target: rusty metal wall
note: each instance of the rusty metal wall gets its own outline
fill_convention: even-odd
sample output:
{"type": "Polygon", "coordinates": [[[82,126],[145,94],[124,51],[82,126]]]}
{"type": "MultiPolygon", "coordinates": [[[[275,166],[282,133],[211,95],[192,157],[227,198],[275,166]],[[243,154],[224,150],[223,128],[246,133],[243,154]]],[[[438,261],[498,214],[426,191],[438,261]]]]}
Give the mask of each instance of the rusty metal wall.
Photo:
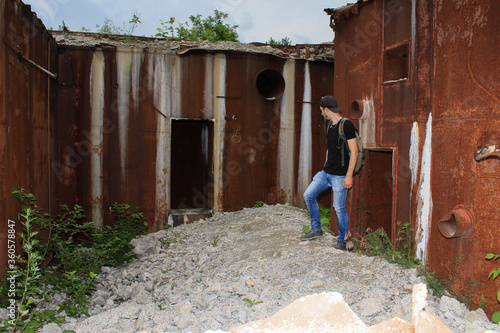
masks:
{"type": "MultiPolygon", "coordinates": [[[[376,220],[364,218],[365,224],[384,225],[394,240],[402,222],[410,222],[415,231],[414,238],[417,242],[417,256],[442,279],[454,281],[450,287],[462,295],[472,291],[471,303],[478,306],[480,295],[485,294],[488,314],[494,311],[497,283],[487,280],[488,272],[499,266],[484,260],[485,253],[499,253],[499,188],[499,159],[491,158],[479,162],[474,160],[475,148],[485,143],[498,144],[500,129],[499,104],[500,70],[498,56],[499,46],[492,38],[500,33],[500,2],[489,0],[479,0],[468,2],[448,1],[376,0],[360,3],[359,11],[351,12],[348,7],[333,13],[335,17],[336,68],[335,93],[344,109],[349,109],[351,101],[358,101],[365,109],[358,123],[365,147],[374,151],[383,150],[393,154],[392,177],[393,186],[391,227],[376,220]],[[456,237],[446,238],[440,231],[443,222],[456,223],[461,231],[456,237]],[[471,284],[471,280],[481,282],[482,286],[471,284]],[[464,219],[472,224],[464,226],[464,219]]],[[[376,203],[367,202],[366,195],[374,186],[373,176],[385,177],[380,163],[376,163],[370,158],[367,164],[368,170],[357,182],[351,194],[350,219],[356,221],[363,217],[354,209],[363,203],[368,211],[376,211],[376,203]]],[[[360,117],[357,109],[352,115],[360,117]]]]}
{"type": "Polygon", "coordinates": [[[451,287],[462,293],[471,292],[476,296],[472,298],[473,305],[478,305],[480,297],[484,293],[488,313],[500,309],[495,297],[500,282],[487,279],[489,271],[498,268],[498,264],[484,260],[486,253],[500,253],[500,209],[498,205],[500,201],[500,160],[490,158],[478,162],[474,158],[474,152],[477,147],[486,143],[496,144],[500,142],[500,63],[499,57],[500,45],[496,39],[500,32],[500,2],[491,0],[477,0],[464,3],[444,2],[433,8],[433,62],[432,102],[433,114],[432,153],[432,189],[433,205],[429,252],[429,265],[443,278],[456,277],[451,287]],[[471,214],[471,226],[466,228],[466,233],[459,237],[445,238],[438,230],[438,222],[455,209],[471,214]],[[482,285],[471,285],[470,281],[479,281],[482,285]]]}
{"type": "MultiPolygon", "coordinates": [[[[19,1],[1,1],[0,6],[0,37],[2,45],[0,49],[0,187],[2,199],[0,205],[0,237],[2,246],[0,250],[0,274],[4,275],[7,262],[7,238],[9,226],[8,219],[15,221],[16,233],[21,227],[18,215],[20,207],[11,194],[14,188],[24,188],[36,196],[38,205],[49,211],[54,204],[51,199],[54,195],[54,181],[50,176],[50,162],[55,154],[51,148],[55,139],[54,115],[52,106],[55,101],[56,86],[54,81],[39,68],[29,64],[28,59],[54,74],[56,67],[56,44],[43,25],[25,4],[19,1]]],[[[20,252],[20,243],[16,250],[20,252]]]]}
{"type": "Polygon", "coordinates": [[[171,173],[171,155],[170,138],[171,121],[178,119],[213,121],[213,176],[203,189],[193,189],[196,194],[186,206],[196,208],[200,192],[212,197],[202,202],[213,202],[213,210],[229,211],[252,206],[258,201],[270,203],[285,202],[303,206],[302,194],[304,189],[297,185],[296,179],[308,184],[312,177],[312,173],[324,164],[324,124],[317,109],[320,96],[333,93],[333,63],[324,61],[311,61],[287,59],[268,54],[256,54],[241,52],[210,52],[195,50],[184,52],[180,55],[170,51],[150,51],[139,48],[93,47],[60,45],[59,56],[60,86],[58,127],[61,133],[57,148],[60,168],[58,191],[63,194],[58,199],[58,204],[77,202],[83,205],[89,218],[98,225],[110,223],[109,206],[116,201],[140,206],[150,222],[150,230],[158,230],[164,226],[171,209],[170,179],[177,176],[171,173]],[[257,76],[264,70],[273,70],[284,78],[283,95],[273,99],[263,98],[257,88],[257,76]]]}
{"type": "Polygon", "coordinates": [[[356,176],[353,190],[348,194],[348,205],[350,224],[354,235],[363,235],[367,227],[372,228],[382,226],[391,238],[395,240],[398,221],[410,222],[410,196],[411,187],[408,180],[408,170],[410,135],[413,121],[414,97],[404,91],[412,91],[413,80],[383,83],[384,51],[409,40],[408,29],[398,29],[397,22],[409,23],[406,19],[411,11],[411,4],[407,1],[399,2],[401,7],[387,9],[382,1],[364,2],[357,15],[341,16],[335,22],[335,42],[336,46],[335,69],[335,95],[344,111],[344,115],[352,119],[361,136],[364,146],[368,151],[364,170],[361,177],[356,176]],[[359,106],[356,110],[352,110],[353,105],[359,106]],[[359,108],[363,109],[360,118],[359,108]]]}

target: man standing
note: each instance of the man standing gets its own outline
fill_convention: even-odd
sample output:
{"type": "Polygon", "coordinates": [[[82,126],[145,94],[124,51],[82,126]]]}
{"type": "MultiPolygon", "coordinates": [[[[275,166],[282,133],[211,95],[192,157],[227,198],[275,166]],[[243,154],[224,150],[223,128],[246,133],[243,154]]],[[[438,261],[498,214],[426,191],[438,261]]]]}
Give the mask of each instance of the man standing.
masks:
{"type": "Polygon", "coordinates": [[[339,132],[339,123],[343,117],[341,115],[342,110],[333,96],[323,96],[320,101],[320,106],[321,114],[330,124],[327,130],[327,148],[325,165],[322,171],[317,173],[304,193],[304,197],[311,219],[311,230],[301,237],[301,240],[311,240],[319,237],[323,235],[321,228],[319,209],[316,199],[318,195],[329,187],[331,187],[333,192],[333,206],[338,219],[338,227],[339,231],[338,242],[334,247],[345,251],[346,247],[345,237],[348,229],[348,217],[346,209],[346,199],[348,190],[353,186],[353,173],[356,163],[358,153],[355,130],[354,126],[351,121],[347,119],[343,120],[343,129],[347,142],[343,142],[339,132]],[[346,147],[342,148],[343,145],[347,145],[349,149],[346,147]]]}

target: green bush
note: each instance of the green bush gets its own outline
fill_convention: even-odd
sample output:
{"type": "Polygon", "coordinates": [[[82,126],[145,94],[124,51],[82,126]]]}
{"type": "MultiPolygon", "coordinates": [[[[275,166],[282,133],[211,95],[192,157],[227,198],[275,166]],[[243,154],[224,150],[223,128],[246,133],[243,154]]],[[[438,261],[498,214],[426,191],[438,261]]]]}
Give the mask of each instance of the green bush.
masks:
{"type": "MultiPolygon", "coordinates": [[[[500,274],[500,268],[499,268],[495,270],[494,270],[489,273],[488,279],[492,278],[492,280],[495,280],[500,274]]],[[[500,311],[497,311],[493,313],[492,317],[492,321],[495,323],[500,323],[500,311]]],[[[486,255],[485,259],[490,260],[495,260],[499,258],[500,258],[500,254],[496,254],[490,253],[486,255]]],[[[497,300],[500,304],[500,287],[497,291],[497,300]]]]}
{"type": "MultiPolygon", "coordinates": [[[[59,305],[58,313],[64,310],[68,316],[77,317],[88,314],[88,297],[93,291],[98,280],[97,275],[103,266],[118,266],[134,258],[130,241],[137,236],[147,233],[147,224],[138,206],[132,213],[129,205],[115,203],[110,209],[115,225],[95,229],[92,222],[86,222],[83,208],[79,205],[70,208],[65,205],[60,206],[61,213],[54,220],[36,204],[36,196],[23,190],[14,189],[13,196],[20,204],[23,229],[19,234],[22,241],[22,254],[17,257],[16,298],[20,300],[18,306],[19,310],[14,324],[5,322],[6,327],[10,327],[17,331],[33,332],[47,322],[63,322],[65,317],[57,317],[55,311],[49,310],[41,312],[35,311],[37,301],[41,298],[50,299],[45,293],[64,292],[68,298],[59,305]],[[44,243],[37,230],[47,232],[44,243]],[[41,287],[43,281],[47,287],[45,291],[41,287]],[[47,267],[41,265],[45,260],[47,267]]],[[[5,278],[1,289],[3,296],[9,292],[5,278]]],[[[3,297],[3,306],[7,298],[3,297]]],[[[0,331],[7,329],[0,327],[0,331]]]]}
{"type": "MultiPolygon", "coordinates": [[[[320,221],[322,229],[326,232],[330,232],[331,234],[330,226],[331,208],[329,207],[324,208],[320,207],[319,209],[320,221]]],[[[304,226],[302,229],[302,233],[306,233],[310,230],[310,226],[304,226]]],[[[310,216],[308,211],[305,210],[303,211],[306,215],[310,216]]]]}

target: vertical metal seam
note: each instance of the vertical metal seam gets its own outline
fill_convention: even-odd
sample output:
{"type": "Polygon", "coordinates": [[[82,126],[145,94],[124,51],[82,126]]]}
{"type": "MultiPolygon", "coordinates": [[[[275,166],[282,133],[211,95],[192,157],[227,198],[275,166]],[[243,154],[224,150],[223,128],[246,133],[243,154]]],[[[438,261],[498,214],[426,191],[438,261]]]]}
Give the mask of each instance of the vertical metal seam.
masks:
{"type": "Polygon", "coordinates": [[[214,131],[215,135],[214,142],[214,152],[217,152],[217,157],[214,162],[216,173],[214,173],[214,211],[223,211],[223,188],[227,185],[224,184],[223,169],[224,138],[225,124],[225,109],[226,107],[224,98],[216,98],[215,96],[226,95],[226,60],[225,55],[221,53],[216,55],[214,61],[214,69],[216,69],[213,76],[214,80],[214,97],[212,95],[214,106],[214,123],[215,127],[214,131]]]}
{"type": "MultiPolygon", "coordinates": [[[[299,152],[299,179],[301,179],[298,185],[298,189],[301,193],[305,191],[311,179],[312,159],[312,136],[311,129],[312,131],[311,107],[311,103],[303,103],[302,110],[302,117],[299,152]]],[[[310,101],[312,96],[312,92],[310,76],[309,63],[307,60],[305,64],[304,84],[303,101],[310,101]]]]}
{"type": "Polygon", "coordinates": [[[90,158],[91,180],[90,190],[92,202],[92,218],[97,227],[102,227],[103,223],[102,200],[102,178],[103,174],[102,155],[102,147],[103,135],[102,128],[103,124],[104,100],[104,81],[105,61],[103,53],[101,49],[95,49],[92,61],[90,83],[91,113],[90,137],[92,142],[92,148],[90,158]]]}

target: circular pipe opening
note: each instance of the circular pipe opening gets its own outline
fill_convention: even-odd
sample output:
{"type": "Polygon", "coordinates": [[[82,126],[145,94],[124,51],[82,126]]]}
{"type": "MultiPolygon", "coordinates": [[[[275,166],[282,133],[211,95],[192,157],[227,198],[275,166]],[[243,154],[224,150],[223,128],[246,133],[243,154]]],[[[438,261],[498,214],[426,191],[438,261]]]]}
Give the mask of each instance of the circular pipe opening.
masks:
{"type": "Polygon", "coordinates": [[[452,238],[463,237],[468,236],[472,232],[473,228],[473,220],[471,212],[467,209],[461,206],[457,206],[438,221],[438,228],[441,234],[446,238],[452,238]]]}
{"type": "Polygon", "coordinates": [[[445,238],[451,238],[455,236],[457,229],[457,224],[455,216],[452,214],[449,219],[442,221],[439,222],[438,225],[439,230],[441,233],[445,238]]]}
{"type": "Polygon", "coordinates": [[[285,87],[285,81],[282,75],[278,71],[271,69],[265,69],[260,72],[257,76],[256,81],[256,87],[259,94],[264,98],[268,100],[273,100],[281,97],[284,91],[285,87]]]}
{"type": "Polygon", "coordinates": [[[363,100],[354,100],[349,106],[349,115],[354,119],[359,119],[363,116],[364,110],[363,100]]]}

